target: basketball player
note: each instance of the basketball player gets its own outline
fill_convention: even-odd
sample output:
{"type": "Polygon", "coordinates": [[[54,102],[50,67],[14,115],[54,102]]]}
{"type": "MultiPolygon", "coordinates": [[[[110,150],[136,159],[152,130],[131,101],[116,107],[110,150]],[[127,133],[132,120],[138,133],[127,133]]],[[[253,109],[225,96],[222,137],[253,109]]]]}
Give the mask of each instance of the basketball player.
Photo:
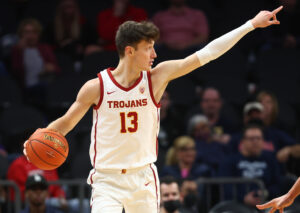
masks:
{"type": "Polygon", "coordinates": [[[279,210],[279,213],[283,213],[284,208],[288,207],[289,206],[293,203],[295,199],[300,193],[300,178],[298,178],[298,179],[293,186],[289,191],[289,192],[282,196],[274,199],[269,202],[266,203],[261,205],[257,205],[257,208],[263,210],[261,209],[271,208],[270,213],[274,213],[277,210],[279,210]]]}
{"type": "Polygon", "coordinates": [[[275,16],[283,7],[279,7],[272,12],[262,11],[243,25],[208,44],[206,47],[183,59],[163,62],[152,68],[152,64],[157,56],[154,47],[154,43],[157,39],[159,34],[158,28],[150,22],[139,23],[131,21],[126,22],[119,27],[116,37],[116,44],[120,59],[118,66],[114,69],[106,69],[99,73],[98,77],[85,83],[79,92],[76,100],[66,114],[49,124],[47,128],[56,130],[65,135],[74,128],[92,105],[93,109],[93,125],[91,133],[90,158],[93,168],[88,178],[88,182],[92,187],[91,205],[93,213],[121,213],[123,207],[128,213],[153,213],[159,211],[159,200],[160,200],[158,175],[154,163],[157,157],[157,136],[159,129],[159,103],[163,93],[170,81],[184,75],[218,57],[227,51],[245,35],[256,28],[262,28],[279,23],[275,16]]]}

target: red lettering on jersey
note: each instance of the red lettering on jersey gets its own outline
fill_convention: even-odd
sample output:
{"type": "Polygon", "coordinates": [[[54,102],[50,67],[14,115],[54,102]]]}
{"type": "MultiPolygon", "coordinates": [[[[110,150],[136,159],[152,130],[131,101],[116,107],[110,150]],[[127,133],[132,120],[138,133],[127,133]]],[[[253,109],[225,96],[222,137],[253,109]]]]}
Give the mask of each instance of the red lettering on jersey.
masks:
{"type": "Polygon", "coordinates": [[[138,100],[136,100],[136,106],[138,107],[142,106],[142,100],[140,99],[138,100]]]}
{"type": "Polygon", "coordinates": [[[125,107],[128,108],[130,107],[130,102],[129,100],[126,104],[125,102],[125,107]]]}
{"type": "Polygon", "coordinates": [[[131,102],[131,107],[136,107],[135,101],[133,99],[131,102]]]}
{"type": "Polygon", "coordinates": [[[108,105],[109,103],[109,108],[113,107],[111,106],[113,101],[107,101],[108,105]]]}
{"type": "Polygon", "coordinates": [[[142,99],[143,106],[146,106],[147,104],[147,99],[142,99]]]}
{"type": "Polygon", "coordinates": [[[119,102],[117,101],[113,101],[114,105],[114,108],[119,108],[119,102]]]}
{"type": "Polygon", "coordinates": [[[122,100],[123,101],[107,101],[109,109],[110,108],[122,108],[139,107],[146,106],[147,104],[147,99],[138,99],[136,100],[129,100],[126,102],[122,100]]]}

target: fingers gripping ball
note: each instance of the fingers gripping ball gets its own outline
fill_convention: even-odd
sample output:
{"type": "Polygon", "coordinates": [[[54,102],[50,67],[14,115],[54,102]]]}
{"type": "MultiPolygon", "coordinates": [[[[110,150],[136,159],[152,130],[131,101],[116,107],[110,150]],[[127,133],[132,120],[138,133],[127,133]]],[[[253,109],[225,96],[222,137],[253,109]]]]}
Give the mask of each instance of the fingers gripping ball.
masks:
{"type": "Polygon", "coordinates": [[[68,155],[69,149],[68,143],[65,137],[58,132],[52,130],[46,129],[38,129],[31,135],[25,147],[28,159],[36,166],[41,169],[46,170],[52,170],[58,167],[63,164],[66,159],[68,155]]]}

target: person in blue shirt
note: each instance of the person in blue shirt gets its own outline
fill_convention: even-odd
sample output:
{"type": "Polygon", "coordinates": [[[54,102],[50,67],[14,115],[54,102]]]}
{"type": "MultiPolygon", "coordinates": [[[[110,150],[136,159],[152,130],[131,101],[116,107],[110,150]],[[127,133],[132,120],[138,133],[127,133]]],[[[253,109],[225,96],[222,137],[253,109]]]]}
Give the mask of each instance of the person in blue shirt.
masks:
{"type": "Polygon", "coordinates": [[[48,196],[48,184],[46,180],[43,176],[38,174],[34,174],[34,175],[28,177],[26,183],[25,197],[26,197],[28,204],[25,208],[21,213],[62,213],[62,211],[56,208],[49,205],[46,205],[46,199],[48,196]]]}
{"type": "MultiPolygon", "coordinates": [[[[261,202],[261,194],[268,195],[267,198],[275,198],[280,192],[280,178],[281,176],[278,162],[272,152],[263,151],[263,143],[264,139],[263,132],[260,126],[252,124],[245,127],[242,138],[241,143],[240,151],[236,154],[228,156],[225,161],[220,165],[219,176],[224,177],[238,177],[256,179],[262,180],[266,188],[266,191],[261,191],[255,184],[250,184],[248,187],[244,184],[237,185],[237,200],[240,202],[253,207],[261,202]]],[[[233,199],[233,194],[232,187],[226,184],[225,191],[225,198],[229,200],[233,199]]]]}
{"type": "MultiPolygon", "coordinates": [[[[298,157],[300,150],[300,145],[295,142],[297,141],[286,133],[276,128],[269,126],[265,126],[263,122],[263,114],[264,108],[262,104],[258,102],[248,102],[244,107],[244,125],[251,124],[257,124],[262,125],[263,132],[264,136],[263,149],[267,151],[273,152],[276,156],[278,161],[284,164],[288,161],[289,157],[294,156],[298,157]]],[[[230,143],[228,144],[228,148],[232,153],[236,153],[240,148],[240,142],[242,137],[242,133],[237,133],[232,135],[230,143]]]]}

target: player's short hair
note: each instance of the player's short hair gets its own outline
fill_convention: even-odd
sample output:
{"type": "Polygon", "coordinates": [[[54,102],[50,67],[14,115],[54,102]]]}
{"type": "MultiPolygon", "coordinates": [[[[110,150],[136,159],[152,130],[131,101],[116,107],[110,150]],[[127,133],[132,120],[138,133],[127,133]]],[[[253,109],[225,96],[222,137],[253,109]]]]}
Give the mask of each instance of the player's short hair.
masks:
{"type": "Polygon", "coordinates": [[[161,178],[160,179],[160,185],[163,184],[169,185],[173,183],[175,183],[179,186],[177,187],[180,188],[182,183],[182,181],[174,177],[169,175],[170,176],[165,176],[161,178]]]}
{"type": "Polygon", "coordinates": [[[156,41],[159,37],[159,30],[153,23],[145,21],[141,22],[129,21],[127,21],[120,25],[116,34],[116,38],[115,39],[117,50],[121,59],[125,54],[125,47],[127,46],[131,46],[135,48],[136,48],[138,43],[143,40],[145,41],[149,41],[150,42],[151,40],[156,41]]]}
{"type": "Polygon", "coordinates": [[[32,25],[35,29],[38,34],[41,34],[43,29],[42,30],[42,26],[38,20],[33,18],[29,18],[22,20],[18,27],[17,32],[18,36],[21,37],[23,33],[23,31],[26,25],[32,25]]]}

